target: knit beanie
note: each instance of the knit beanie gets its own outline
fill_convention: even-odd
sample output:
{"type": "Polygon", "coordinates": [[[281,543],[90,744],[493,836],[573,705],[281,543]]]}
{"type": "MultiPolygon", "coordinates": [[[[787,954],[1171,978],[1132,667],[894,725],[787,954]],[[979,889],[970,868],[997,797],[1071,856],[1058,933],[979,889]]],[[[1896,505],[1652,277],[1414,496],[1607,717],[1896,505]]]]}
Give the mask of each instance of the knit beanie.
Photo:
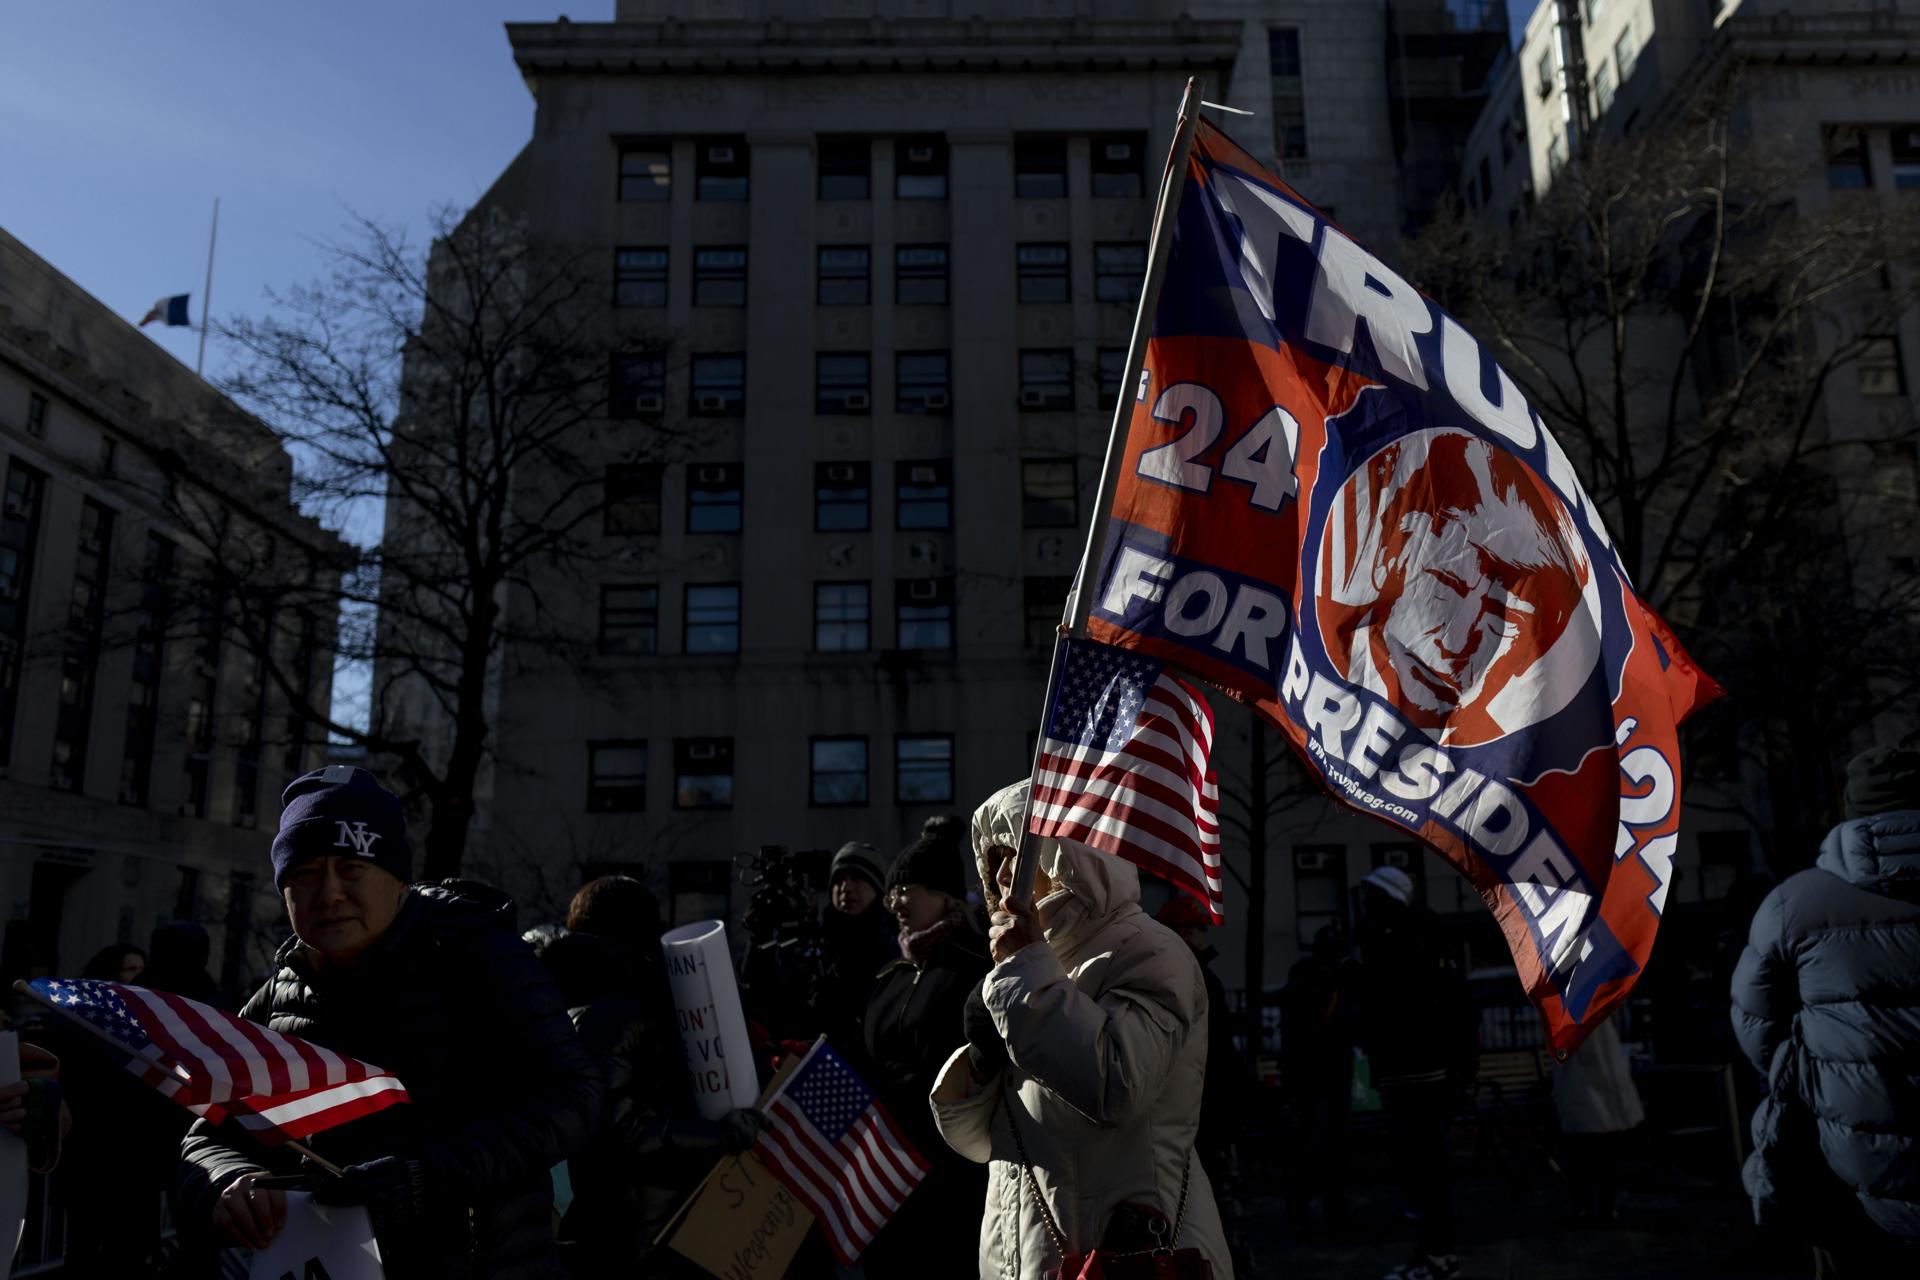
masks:
{"type": "Polygon", "coordinates": [[[400,799],[380,785],[369,771],[352,766],[331,765],[296,778],[283,792],[280,826],[271,848],[275,887],[281,888],[290,869],[311,858],[328,855],[360,857],[392,874],[404,884],[411,882],[411,857],[400,799]]]}
{"type": "Polygon", "coordinates": [[[1856,819],[1899,810],[1920,809],[1920,747],[1902,744],[1871,749],[1854,756],[1847,765],[1844,803],[1847,818],[1856,819]]]}
{"type": "Polygon", "coordinates": [[[888,888],[909,884],[919,885],[945,893],[957,899],[964,898],[966,892],[963,859],[964,825],[959,818],[951,815],[937,815],[926,820],[919,837],[905,847],[891,865],[886,879],[888,888]]]}
{"type": "Polygon", "coordinates": [[[1400,868],[1383,865],[1372,870],[1362,879],[1361,883],[1374,888],[1404,906],[1411,906],[1414,895],[1414,884],[1409,874],[1400,868]]]}
{"type": "Polygon", "coordinates": [[[886,889],[884,864],[878,851],[868,842],[849,841],[836,852],[830,864],[829,887],[844,874],[854,875],[870,883],[878,894],[886,889]]]}

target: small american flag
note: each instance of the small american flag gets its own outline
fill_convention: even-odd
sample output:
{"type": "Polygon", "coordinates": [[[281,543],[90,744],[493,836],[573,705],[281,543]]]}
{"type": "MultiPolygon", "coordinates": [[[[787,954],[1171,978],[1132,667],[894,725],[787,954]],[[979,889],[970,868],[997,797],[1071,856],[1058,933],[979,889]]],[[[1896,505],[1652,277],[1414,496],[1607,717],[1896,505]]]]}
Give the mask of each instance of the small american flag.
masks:
{"type": "Polygon", "coordinates": [[[191,1111],[216,1121],[229,1116],[265,1142],[299,1139],[410,1099],[399,1078],[371,1065],[174,994],[97,980],[35,979],[28,986],[56,1010],[79,1020],[129,1053],[126,1069],[191,1111]]]}
{"type": "Polygon", "coordinates": [[[1069,839],[1128,860],[1205,902],[1216,922],[1223,920],[1217,789],[1209,758],[1213,735],[1213,714],[1202,694],[1149,656],[1091,642],[1062,638],[1059,680],[1048,715],[1032,789],[1028,830],[1039,836],[1069,839]]]}
{"type": "Polygon", "coordinates": [[[928,1165],[906,1140],[866,1084],[822,1041],[810,1050],[786,1085],[764,1108],[772,1124],[755,1143],[769,1169],[816,1215],[842,1265],[851,1265],[928,1171],[928,1165]]]}

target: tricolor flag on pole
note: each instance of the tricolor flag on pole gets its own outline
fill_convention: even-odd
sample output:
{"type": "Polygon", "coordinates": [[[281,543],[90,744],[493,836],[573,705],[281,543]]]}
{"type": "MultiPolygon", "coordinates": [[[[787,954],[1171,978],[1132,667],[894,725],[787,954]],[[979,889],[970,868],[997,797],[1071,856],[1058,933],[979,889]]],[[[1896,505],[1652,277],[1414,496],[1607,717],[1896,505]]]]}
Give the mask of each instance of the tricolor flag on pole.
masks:
{"type": "Polygon", "coordinates": [[[169,326],[190,327],[192,322],[189,316],[189,293],[160,298],[139,322],[139,328],[157,321],[169,326]]]}
{"type": "Polygon", "coordinates": [[[809,1051],[781,1089],[763,1108],[771,1123],[754,1148],[768,1168],[819,1220],[840,1263],[850,1267],[930,1169],[864,1082],[821,1040],[809,1051]]]}
{"type": "Polygon", "coordinates": [[[278,1143],[299,1139],[410,1099],[400,1079],[377,1067],[177,995],[104,981],[42,978],[24,984],[27,993],[127,1052],[127,1070],[193,1112],[215,1121],[229,1116],[263,1142],[278,1143]]]}
{"type": "Polygon", "coordinates": [[[1028,828],[1034,835],[1070,839],[1130,861],[1205,902],[1216,923],[1224,920],[1217,789],[1209,760],[1214,726],[1212,710],[1197,689],[1144,654],[1062,637],[1054,699],[1049,709],[1032,786],[1028,828]]]}

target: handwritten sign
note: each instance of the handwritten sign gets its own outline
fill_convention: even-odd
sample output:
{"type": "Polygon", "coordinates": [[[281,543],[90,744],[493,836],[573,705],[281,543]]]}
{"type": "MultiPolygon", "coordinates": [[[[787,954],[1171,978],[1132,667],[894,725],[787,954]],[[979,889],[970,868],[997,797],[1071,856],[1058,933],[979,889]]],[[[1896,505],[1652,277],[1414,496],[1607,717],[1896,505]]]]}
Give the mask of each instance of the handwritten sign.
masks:
{"type": "Polygon", "coordinates": [[[784,1275],[815,1219],[781,1182],[771,1176],[751,1153],[726,1158],[708,1180],[668,1243],[670,1247],[721,1280],[776,1280],[784,1275]]]}
{"type": "Polygon", "coordinates": [[[250,1280],[382,1280],[384,1275],[367,1210],[359,1206],[328,1206],[316,1204],[307,1192],[286,1192],[286,1222],[268,1249],[254,1253],[249,1272],[250,1280]]]}
{"type": "Polygon", "coordinates": [[[705,1118],[718,1118],[733,1109],[753,1105],[758,1084],[724,927],[720,921],[706,921],[675,928],[661,937],[663,955],[697,1108],[705,1118]]]}

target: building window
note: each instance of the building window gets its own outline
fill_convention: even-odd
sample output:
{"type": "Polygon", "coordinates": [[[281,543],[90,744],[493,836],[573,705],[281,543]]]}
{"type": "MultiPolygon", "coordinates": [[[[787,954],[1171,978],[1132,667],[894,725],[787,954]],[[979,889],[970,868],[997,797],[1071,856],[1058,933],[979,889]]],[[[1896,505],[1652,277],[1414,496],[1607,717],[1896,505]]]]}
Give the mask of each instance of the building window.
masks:
{"type": "Polygon", "coordinates": [[[868,754],[866,737],[819,737],[810,740],[810,803],[815,806],[859,806],[868,803],[867,764],[868,754]]]}
{"type": "Polygon", "coordinates": [[[1050,649],[1064,614],[1065,602],[1072,585],[1071,576],[1027,576],[1023,581],[1024,641],[1029,648],[1050,649]]]}
{"type": "Polygon", "coordinates": [[[1309,157],[1304,106],[1304,82],[1300,30],[1294,26],[1269,29],[1270,89],[1274,123],[1274,146],[1281,161],[1304,161],[1309,157]]]}
{"type": "Polygon", "coordinates": [[[851,200],[864,201],[870,198],[871,145],[867,137],[847,136],[829,136],[818,139],[818,199],[824,201],[851,200]]]}
{"type": "Polygon", "coordinates": [[[1143,170],[1144,136],[1140,134],[1097,135],[1091,139],[1091,194],[1097,198],[1137,198],[1143,194],[1143,170]]]}
{"type": "Polygon", "coordinates": [[[738,583],[688,585],[685,590],[684,651],[689,654],[738,654],[740,646],[741,593],[738,583]]]}
{"type": "Polygon", "coordinates": [[[1855,126],[1829,126],[1824,128],[1824,144],[1827,160],[1828,186],[1833,189],[1863,189],[1872,186],[1865,129],[1855,126]]]}
{"type": "Polygon", "coordinates": [[[817,302],[822,305],[868,305],[870,298],[870,249],[865,246],[834,246],[819,248],[817,260],[817,302]]]}
{"type": "Polygon", "coordinates": [[[26,428],[28,435],[35,438],[43,438],[48,410],[48,402],[46,397],[37,392],[30,392],[26,428]]]}
{"type": "Polygon", "coordinates": [[[1907,124],[1892,126],[1889,137],[1892,185],[1897,189],[1920,189],[1920,125],[1907,124]]]}
{"type": "Polygon", "coordinates": [[[1615,95],[1615,86],[1612,64],[1604,58],[1593,76],[1593,84],[1596,114],[1604,114],[1612,105],[1615,95]]]}
{"type": "Polygon", "coordinates": [[[1347,888],[1345,849],[1339,845],[1299,845],[1293,850],[1297,945],[1303,950],[1310,948],[1315,937],[1322,928],[1332,926],[1344,931],[1347,923],[1347,888]]]}
{"type": "MultiPolygon", "coordinates": [[[[165,642],[171,613],[171,585],[175,547],[169,540],[149,532],[140,583],[140,601],[134,622],[133,650],[119,795],[121,803],[143,807],[148,802],[159,693],[164,671],[165,642]]],[[[302,633],[303,642],[312,643],[310,624],[302,633]]]]}
{"type": "Polygon", "coordinates": [[[1125,377],[1127,351],[1123,348],[1102,348],[1097,353],[1098,404],[1101,409],[1112,409],[1118,402],[1122,383],[1125,377]]]}
{"type": "Polygon", "coordinates": [[[1029,459],[1022,462],[1022,478],[1023,526],[1027,528],[1071,528],[1077,526],[1077,485],[1074,460],[1070,459],[1029,459]]]}
{"type": "Polygon", "coordinates": [[[866,462],[823,462],[816,463],[816,529],[820,531],[866,531],[870,526],[870,464],[866,462]]]}
{"type": "Polygon", "coordinates": [[[668,252],[667,248],[629,247],[616,249],[615,302],[616,307],[665,307],[668,301],[668,252]]]}
{"type": "Polygon", "coordinates": [[[743,510],[743,465],[737,462],[690,464],[687,469],[687,533],[740,533],[743,510]]]}
{"type": "Polygon", "coordinates": [[[666,361],[661,355],[621,354],[613,358],[609,392],[609,417],[627,419],[659,415],[664,411],[666,361]]]}
{"type": "Polygon", "coordinates": [[[730,917],[731,888],[733,881],[733,866],[730,859],[677,861],[668,864],[670,924],[677,925],[712,920],[724,920],[730,917]]]}
{"type": "Polygon", "coordinates": [[[662,465],[650,464],[618,464],[607,466],[604,475],[603,533],[607,535],[652,535],[661,532],[662,465]]]}
{"type": "Polygon", "coordinates": [[[1561,135],[1555,134],[1549,140],[1546,156],[1546,160],[1550,175],[1557,175],[1565,162],[1565,141],[1561,135]]]}
{"type": "Polygon", "coordinates": [[[901,352],[896,355],[896,412],[903,414],[942,414],[950,410],[950,360],[947,351],[933,352],[901,352]]]}
{"type": "Polygon", "coordinates": [[[948,301],[948,251],[945,245],[904,245],[896,248],[895,300],[898,305],[946,305],[948,301]]]}
{"type": "Polygon", "coordinates": [[[695,249],[693,304],[697,306],[745,306],[747,299],[747,250],[744,246],[695,249]]]}
{"type": "Polygon", "coordinates": [[[896,142],[896,199],[945,199],[947,195],[947,143],[938,134],[900,138],[896,142]]]}
{"type": "Polygon", "coordinates": [[[870,585],[865,582],[820,582],[815,584],[815,649],[822,652],[861,652],[870,648],[870,585]]]}
{"type": "Polygon", "coordinates": [[[589,742],[589,781],[587,808],[589,812],[639,812],[645,809],[647,754],[646,741],[629,741],[589,742]]]}
{"type": "Polygon", "coordinates": [[[691,411],[694,416],[739,416],[744,412],[745,392],[744,356],[739,354],[694,355],[690,362],[690,377],[691,411]]]}
{"type": "Polygon", "coordinates": [[[749,189],[748,145],[741,137],[721,137],[700,140],[696,145],[695,194],[698,201],[741,202],[748,200],[749,189]]]}
{"type": "Polygon", "coordinates": [[[210,768],[214,732],[213,715],[215,692],[214,673],[209,669],[203,668],[193,673],[190,682],[184,727],[187,749],[184,771],[186,779],[186,804],[192,816],[203,819],[208,816],[210,768]]]}
{"type": "Polygon", "coordinates": [[[1020,303],[1064,303],[1069,301],[1069,269],[1068,246],[1064,244],[1020,244],[1016,249],[1017,296],[1020,303]]]}
{"type": "Polygon", "coordinates": [[[871,360],[868,352],[854,353],[821,353],[816,356],[816,413],[828,415],[856,415],[869,413],[871,409],[871,360]]]}
{"type": "Polygon", "coordinates": [[[1551,97],[1554,91],[1556,78],[1553,49],[1542,49],[1536,64],[1536,94],[1544,100],[1551,97]]]}
{"type": "Polygon", "coordinates": [[[953,585],[951,577],[900,579],[896,581],[896,617],[897,647],[902,650],[947,650],[953,648],[953,585]]]}
{"type": "Polygon", "coordinates": [[[728,809],[733,804],[733,738],[691,738],[674,740],[675,774],[674,807],[678,809],[728,809]]]}
{"type": "Polygon", "coordinates": [[[900,804],[930,804],[951,803],[953,796],[953,741],[950,735],[902,736],[896,739],[896,802],[900,804]]]}
{"type": "Polygon", "coordinates": [[[1021,135],[1016,137],[1014,151],[1016,197],[1030,199],[1064,199],[1069,195],[1067,141],[1064,137],[1021,135]]]}
{"type": "Polygon", "coordinates": [[[8,763],[21,673],[21,658],[26,638],[31,579],[45,487],[45,475],[15,460],[8,465],[4,494],[0,501],[0,766],[8,763]]]}
{"type": "Polygon", "coordinates": [[[657,652],[658,632],[658,586],[651,584],[603,585],[601,592],[599,647],[605,652],[631,655],[650,656],[657,652]]]}
{"type": "Polygon", "coordinates": [[[619,200],[623,202],[665,202],[671,197],[671,156],[668,148],[660,143],[622,147],[619,157],[619,200]]]}
{"type": "Polygon", "coordinates": [[[1095,244],[1095,300],[1105,303],[1118,303],[1132,306],[1136,304],[1146,271],[1147,246],[1140,242],[1095,244]]]}
{"type": "Polygon", "coordinates": [[[1022,410],[1071,410],[1074,404],[1072,352],[1064,350],[1024,350],[1019,353],[1019,405],[1022,410]]]}
{"type": "Polygon", "coordinates": [[[1614,60],[1617,66],[1619,83],[1624,87],[1633,75],[1639,50],[1634,38],[1634,33],[1631,22],[1621,30],[1614,44],[1614,60]]]}
{"type": "Polygon", "coordinates": [[[80,791],[83,784],[112,543],[113,513],[97,501],[87,500],[82,504],[62,661],[49,785],[55,790],[80,791]]]}
{"type": "Polygon", "coordinates": [[[1893,397],[1905,394],[1904,379],[1897,337],[1889,335],[1867,337],[1855,366],[1859,395],[1871,397],[1893,397]]]}
{"type": "Polygon", "coordinates": [[[951,527],[952,490],[950,460],[940,459],[924,461],[901,461],[896,464],[896,527],[901,530],[943,530],[951,527]]]}

